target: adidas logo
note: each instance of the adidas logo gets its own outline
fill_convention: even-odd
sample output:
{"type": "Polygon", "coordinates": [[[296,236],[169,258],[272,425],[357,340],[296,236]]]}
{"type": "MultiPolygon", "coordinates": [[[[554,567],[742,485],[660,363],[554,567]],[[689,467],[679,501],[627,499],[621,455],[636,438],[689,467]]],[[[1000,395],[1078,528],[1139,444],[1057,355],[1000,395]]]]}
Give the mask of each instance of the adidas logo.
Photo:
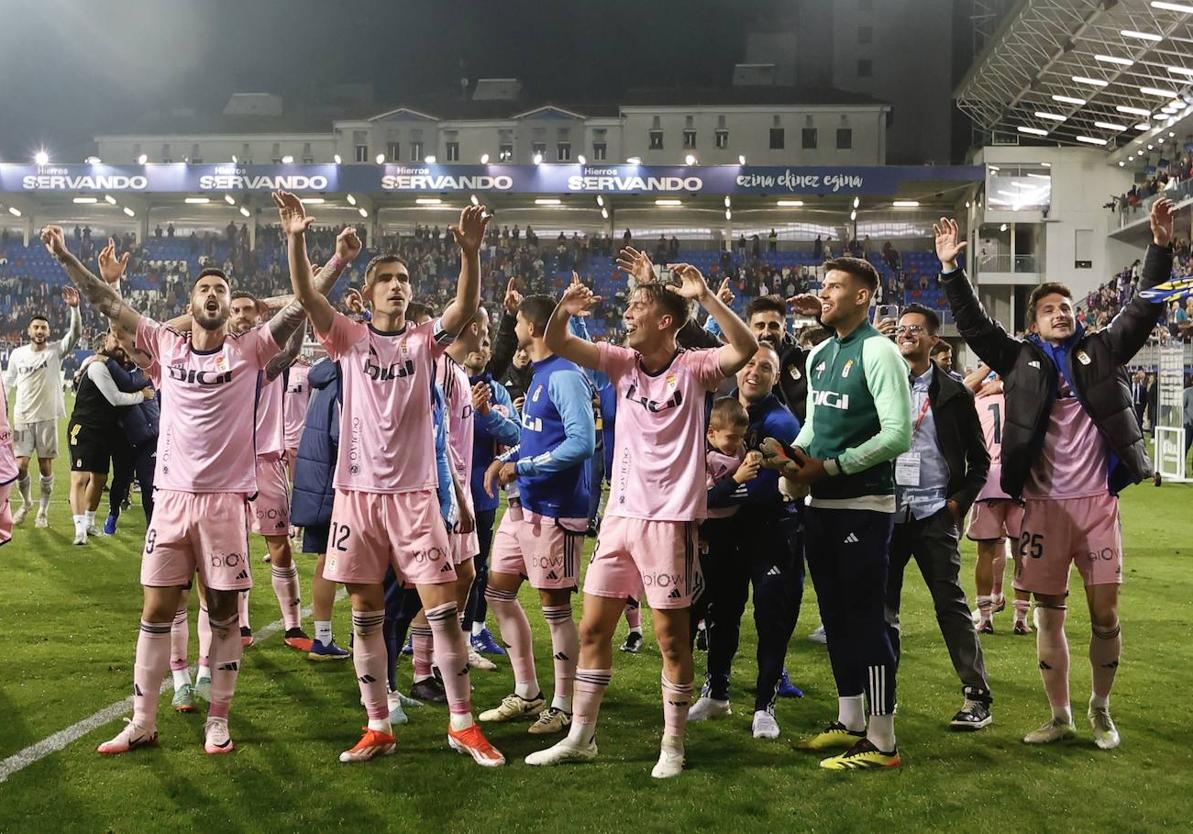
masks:
{"type": "Polygon", "coordinates": [[[451,564],[445,562],[441,569],[441,573],[452,572],[453,568],[451,564]]]}
{"type": "Polygon", "coordinates": [[[768,571],[766,575],[769,576],[778,576],[782,574],[778,566],[772,566],[768,571]]]}
{"type": "Polygon", "coordinates": [[[552,580],[558,580],[558,577],[554,571],[554,569],[547,574],[547,579],[552,580]]]}
{"type": "Polygon", "coordinates": [[[554,660],[565,661],[569,660],[569,659],[565,652],[559,652],[553,655],[554,660]]]}
{"type": "Polygon", "coordinates": [[[358,677],[358,681],[366,684],[373,683],[377,680],[374,677],[368,674],[366,674],[358,677]]]}
{"type": "Polygon", "coordinates": [[[668,599],[678,599],[682,597],[682,595],[678,589],[679,588],[674,588],[668,596],[668,599]]]}
{"type": "Polygon", "coordinates": [[[237,575],[236,579],[239,580],[247,579],[249,575],[248,574],[247,570],[243,570],[237,575]]]}
{"type": "Polygon", "coordinates": [[[234,662],[225,663],[218,666],[217,669],[221,671],[235,672],[238,671],[238,662],[232,661],[234,662]]]}
{"type": "Polygon", "coordinates": [[[860,541],[854,533],[850,533],[844,540],[844,543],[857,543],[860,541]]]}

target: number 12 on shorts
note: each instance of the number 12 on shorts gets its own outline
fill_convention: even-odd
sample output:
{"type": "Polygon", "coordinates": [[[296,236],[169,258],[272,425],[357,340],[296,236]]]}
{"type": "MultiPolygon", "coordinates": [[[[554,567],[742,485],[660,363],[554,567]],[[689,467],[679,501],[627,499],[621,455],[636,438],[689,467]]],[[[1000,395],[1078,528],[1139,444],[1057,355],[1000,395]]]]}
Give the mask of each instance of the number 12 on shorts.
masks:
{"type": "Polygon", "coordinates": [[[329,539],[329,545],[336,550],[342,552],[347,552],[346,541],[351,532],[348,525],[333,522],[331,526],[331,535],[329,539]]]}

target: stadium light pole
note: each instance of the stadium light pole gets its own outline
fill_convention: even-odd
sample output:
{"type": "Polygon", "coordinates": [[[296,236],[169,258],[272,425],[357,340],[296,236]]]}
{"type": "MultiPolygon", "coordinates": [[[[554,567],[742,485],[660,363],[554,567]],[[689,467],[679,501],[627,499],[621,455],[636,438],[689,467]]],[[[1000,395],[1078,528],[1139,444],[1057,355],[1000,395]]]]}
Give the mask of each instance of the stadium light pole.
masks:
{"type": "Polygon", "coordinates": [[[43,149],[36,151],[34,158],[35,164],[39,166],[46,166],[49,162],[49,155],[47,151],[43,149]]]}

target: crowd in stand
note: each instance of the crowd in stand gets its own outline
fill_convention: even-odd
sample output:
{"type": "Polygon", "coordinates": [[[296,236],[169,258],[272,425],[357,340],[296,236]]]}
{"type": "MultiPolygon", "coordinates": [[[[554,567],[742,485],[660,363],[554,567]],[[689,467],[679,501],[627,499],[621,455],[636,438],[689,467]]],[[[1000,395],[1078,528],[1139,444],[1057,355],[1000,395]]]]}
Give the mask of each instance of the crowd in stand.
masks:
{"type": "Polygon", "coordinates": [[[1182,151],[1174,155],[1172,160],[1161,158],[1158,165],[1141,182],[1133,184],[1130,190],[1118,197],[1114,197],[1111,206],[1113,210],[1121,212],[1136,210],[1149,198],[1193,177],[1193,138],[1187,138],[1182,151]]]}
{"type": "MultiPolygon", "coordinates": [[[[1085,327],[1096,330],[1106,326],[1116,313],[1134,296],[1140,277],[1142,262],[1137,259],[1088,295],[1079,306],[1078,319],[1085,327]]],[[[1193,297],[1171,302],[1165,316],[1154,332],[1155,339],[1161,344],[1177,341],[1188,342],[1193,341],[1193,297]]],[[[1193,275],[1193,250],[1188,239],[1178,239],[1174,244],[1173,279],[1186,279],[1193,275]]]]}

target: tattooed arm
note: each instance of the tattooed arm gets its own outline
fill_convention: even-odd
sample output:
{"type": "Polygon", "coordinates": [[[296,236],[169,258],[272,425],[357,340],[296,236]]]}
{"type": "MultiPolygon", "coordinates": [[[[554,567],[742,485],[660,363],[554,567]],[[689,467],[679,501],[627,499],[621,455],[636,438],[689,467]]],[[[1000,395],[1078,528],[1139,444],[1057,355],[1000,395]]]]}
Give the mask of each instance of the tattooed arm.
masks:
{"type": "Polygon", "coordinates": [[[134,337],[141,316],[136,310],[127,305],[112,286],[92,273],[67,249],[62,227],[50,225],[41,231],[41,240],[48,250],[63,267],[65,271],[82,296],[94,307],[108,318],[117,331],[134,337]]]}
{"type": "Polygon", "coordinates": [[[269,361],[264,370],[267,381],[273,381],[287,369],[291,366],[301,351],[306,331],[304,314],[303,320],[300,325],[293,333],[280,352],[269,361]]]}

